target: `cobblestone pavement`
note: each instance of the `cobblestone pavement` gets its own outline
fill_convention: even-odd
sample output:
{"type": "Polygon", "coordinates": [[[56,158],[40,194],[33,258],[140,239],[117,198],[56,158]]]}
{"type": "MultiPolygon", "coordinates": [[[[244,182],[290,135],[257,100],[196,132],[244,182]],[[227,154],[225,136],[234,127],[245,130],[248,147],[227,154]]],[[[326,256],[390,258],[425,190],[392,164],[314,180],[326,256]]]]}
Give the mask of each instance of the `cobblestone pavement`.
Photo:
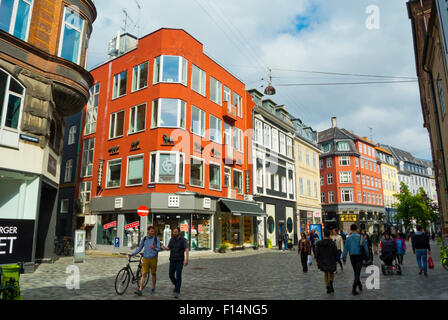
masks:
{"type": "MultiPolygon", "coordinates": [[[[212,253],[191,253],[189,266],[184,267],[181,294],[180,299],[205,300],[297,299],[355,300],[374,299],[386,300],[395,299],[420,299],[431,300],[448,299],[448,272],[439,265],[439,246],[432,244],[435,268],[429,271],[429,277],[419,275],[415,256],[410,249],[405,257],[402,276],[385,276],[380,273],[380,290],[367,290],[365,285],[368,275],[363,267],[362,278],[364,289],[360,295],[355,297],[351,295],[351,286],[353,279],[353,273],[349,259],[342,272],[338,270],[334,281],[335,294],[326,294],[323,273],[313,264],[307,274],[302,273],[299,257],[296,251],[283,252],[275,249],[247,250],[222,254],[212,253]]],[[[127,262],[126,258],[106,256],[88,255],[84,263],[77,263],[80,273],[80,288],[76,290],[67,290],[66,281],[70,274],[66,273],[67,266],[73,265],[73,258],[67,257],[61,258],[53,264],[41,264],[34,273],[21,275],[20,281],[23,299],[28,300],[62,300],[72,299],[95,300],[146,300],[173,299],[172,294],[173,286],[168,277],[168,252],[163,252],[159,256],[157,291],[154,295],[147,288],[141,298],[135,295],[136,284],[130,283],[126,293],[121,296],[116,294],[114,287],[115,276],[127,262]]],[[[380,266],[379,258],[375,256],[375,265],[380,266]]],[[[147,284],[150,289],[151,279],[147,284]]]]}

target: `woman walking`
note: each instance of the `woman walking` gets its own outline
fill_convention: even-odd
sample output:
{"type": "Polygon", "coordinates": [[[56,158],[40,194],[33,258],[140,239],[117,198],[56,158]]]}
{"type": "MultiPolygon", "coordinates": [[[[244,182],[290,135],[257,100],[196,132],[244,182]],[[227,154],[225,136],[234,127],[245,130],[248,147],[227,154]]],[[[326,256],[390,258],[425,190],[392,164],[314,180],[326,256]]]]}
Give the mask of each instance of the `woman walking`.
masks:
{"type": "Polygon", "coordinates": [[[303,271],[305,274],[308,270],[308,256],[311,255],[311,244],[309,240],[307,239],[306,235],[303,231],[301,234],[301,238],[298,245],[298,253],[300,256],[303,269],[303,271]]]}
{"type": "Polygon", "coordinates": [[[337,248],[335,243],[330,237],[330,231],[325,229],[324,234],[324,239],[317,242],[316,245],[316,255],[315,255],[317,263],[319,269],[324,272],[327,293],[331,293],[334,292],[333,284],[334,278],[334,273],[337,267],[337,248]]]}
{"type": "MultiPolygon", "coordinates": [[[[341,259],[341,257],[344,246],[342,237],[338,234],[338,230],[337,229],[333,229],[331,239],[335,242],[337,249],[337,262],[340,266],[341,267],[341,271],[343,271],[343,267],[341,259]]],[[[337,269],[336,272],[337,274],[337,269]]]]}
{"type": "Polygon", "coordinates": [[[405,253],[407,249],[405,241],[400,231],[399,233],[398,231],[397,236],[394,240],[397,250],[397,259],[399,264],[402,265],[403,263],[403,256],[407,253],[405,253]]]}

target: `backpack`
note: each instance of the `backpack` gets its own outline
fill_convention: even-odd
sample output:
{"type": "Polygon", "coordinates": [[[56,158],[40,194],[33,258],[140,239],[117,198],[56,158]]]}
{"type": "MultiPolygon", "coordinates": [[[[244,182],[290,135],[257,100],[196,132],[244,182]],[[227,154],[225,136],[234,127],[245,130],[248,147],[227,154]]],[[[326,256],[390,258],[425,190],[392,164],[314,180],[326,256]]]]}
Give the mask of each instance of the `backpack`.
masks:
{"type": "MultiPolygon", "coordinates": [[[[160,241],[157,236],[154,235],[155,239],[154,242],[154,246],[157,247],[157,242],[158,240],[160,244],[160,241]]],[[[146,240],[150,240],[151,239],[147,236],[146,235],[143,239],[144,243],[146,240]]]]}

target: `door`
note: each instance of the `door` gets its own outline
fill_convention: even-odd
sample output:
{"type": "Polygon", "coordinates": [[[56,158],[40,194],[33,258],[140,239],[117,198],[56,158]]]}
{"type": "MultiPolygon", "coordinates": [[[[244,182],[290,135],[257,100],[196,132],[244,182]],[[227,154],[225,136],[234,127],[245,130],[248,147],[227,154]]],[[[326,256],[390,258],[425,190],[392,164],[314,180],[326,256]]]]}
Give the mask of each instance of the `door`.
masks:
{"type": "Polygon", "coordinates": [[[289,239],[292,239],[294,244],[295,235],[294,222],[293,212],[293,208],[291,207],[286,207],[286,230],[289,236],[289,239]]]}
{"type": "Polygon", "coordinates": [[[268,240],[268,242],[270,241],[272,246],[276,246],[277,244],[276,232],[275,225],[275,205],[267,204],[266,203],[267,223],[266,228],[266,232],[268,240]]]}

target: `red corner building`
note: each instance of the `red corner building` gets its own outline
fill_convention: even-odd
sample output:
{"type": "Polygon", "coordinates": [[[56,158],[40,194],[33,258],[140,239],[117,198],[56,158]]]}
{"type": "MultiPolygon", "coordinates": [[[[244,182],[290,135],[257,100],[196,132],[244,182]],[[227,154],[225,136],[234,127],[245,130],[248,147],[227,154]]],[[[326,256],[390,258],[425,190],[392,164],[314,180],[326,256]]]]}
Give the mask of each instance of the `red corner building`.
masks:
{"type": "Polygon", "coordinates": [[[351,224],[357,224],[360,230],[364,230],[369,232],[378,231],[383,228],[385,221],[385,212],[383,196],[381,166],[376,157],[376,145],[367,139],[358,136],[344,129],[337,128],[336,118],[332,118],[332,127],[319,133],[319,143],[323,151],[320,157],[321,191],[322,207],[326,217],[325,221],[327,229],[336,227],[349,232],[351,224]]]}
{"type": "Polygon", "coordinates": [[[139,39],[127,34],[114,38],[110,44],[110,60],[90,71],[95,80],[83,118],[83,136],[81,144],[78,194],[81,209],[86,216],[85,223],[89,226],[92,245],[100,249],[110,248],[116,245],[127,248],[135,247],[146,232],[146,226],[153,224],[161,241],[166,242],[174,227],[178,226],[189,241],[192,250],[214,250],[222,243],[229,243],[234,246],[253,245],[255,241],[257,215],[264,214],[254,202],[244,201],[251,192],[248,159],[248,143],[251,139],[249,128],[253,120],[249,112],[253,103],[248,97],[244,84],[203,52],[203,45],[184,30],[162,28],[139,39]],[[142,217],[136,213],[139,206],[149,207],[149,215],[142,217]]]}

